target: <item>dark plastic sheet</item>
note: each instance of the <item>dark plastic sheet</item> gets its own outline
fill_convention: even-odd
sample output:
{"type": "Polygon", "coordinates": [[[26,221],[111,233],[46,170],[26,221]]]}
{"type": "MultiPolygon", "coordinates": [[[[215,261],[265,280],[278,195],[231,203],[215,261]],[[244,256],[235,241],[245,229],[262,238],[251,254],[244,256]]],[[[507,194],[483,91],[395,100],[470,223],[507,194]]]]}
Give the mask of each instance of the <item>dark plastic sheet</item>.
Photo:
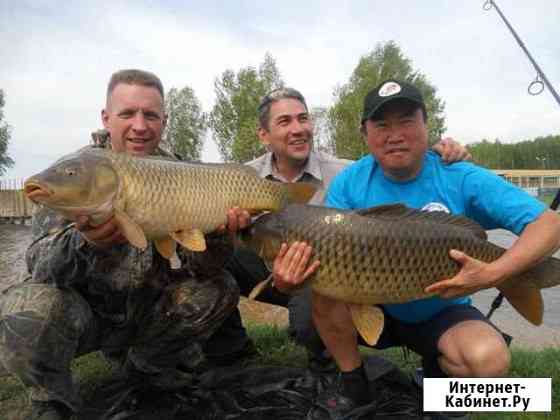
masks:
{"type": "MultiPolygon", "coordinates": [[[[141,382],[136,383],[124,382],[115,384],[105,390],[111,397],[110,405],[97,418],[107,420],[152,420],[183,419],[190,420],[304,420],[317,394],[336,384],[337,374],[315,374],[306,369],[277,366],[253,366],[221,368],[210,370],[196,377],[192,385],[172,391],[156,390],[141,382]]],[[[365,366],[372,392],[372,403],[358,409],[346,416],[343,420],[387,419],[421,419],[420,392],[417,386],[412,383],[411,379],[390,362],[378,357],[371,356],[365,359],[365,366]]]]}

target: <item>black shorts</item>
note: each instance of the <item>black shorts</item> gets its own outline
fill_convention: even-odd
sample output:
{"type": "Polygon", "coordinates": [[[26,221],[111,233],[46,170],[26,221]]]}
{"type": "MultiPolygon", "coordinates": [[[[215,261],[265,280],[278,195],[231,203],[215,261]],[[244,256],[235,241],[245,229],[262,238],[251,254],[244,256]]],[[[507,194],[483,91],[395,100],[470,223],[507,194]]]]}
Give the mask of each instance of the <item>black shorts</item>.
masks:
{"type": "MultiPolygon", "coordinates": [[[[398,346],[406,347],[422,356],[425,376],[430,377],[445,376],[439,367],[437,360],[440,354],[438,348],[438,341],[443,334],[452,327],[464,321],[473,320],[485,322],[495,328],[498,333],[502,334],[500,330],[494,325],[476,308],[468,304],[459,304],[445,308],[430,319],[422,322],[414,323],[403,322],[389,315],[383,307],[385,322],[384,328],[380,337],[374,348],[381,349],[398,346]]],[[[365,345],[367,344],[360,338],[360,344],[365,345]]]]}

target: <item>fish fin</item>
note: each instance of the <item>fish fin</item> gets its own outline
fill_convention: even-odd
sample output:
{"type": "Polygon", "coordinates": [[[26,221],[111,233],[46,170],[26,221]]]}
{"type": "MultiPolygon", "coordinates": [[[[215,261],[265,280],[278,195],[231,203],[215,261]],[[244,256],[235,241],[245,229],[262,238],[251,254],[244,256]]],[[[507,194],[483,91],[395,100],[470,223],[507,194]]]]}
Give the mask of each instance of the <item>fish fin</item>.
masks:
{"type": "Polygon", "coordinates": [[[145,250],[147,246],[147,240],[145,235],[140,226],[135,222],[124,212],[119,210],[115,210],[115,218],[123,234],[132,245],[140,249],[145,250]]]}
{"type": "Polygon", "coordinates": [[[251,291],[248,296],[249,301],[250,300],[254,300],[268,287],[272,284],[272,274],[270,274],[266,279],[258,283],[251,291]]]}
{"type": "Polygon", "coordinates": [[[464,228],[469,230],[477,237],[487,241],[487,234],[485,230],[481,225],[470,219],[464,216],[458,215],[453,215],[444,211],[427,211],[410,208],[402,204],[398,203],[396,204],[384,205],[363,209],[356,210],[355,213],[365,217],[373,217],[380,219],[386,218],[392,221],[396,221],[396,219],[405,219],[409,222],[415,221],[442,224],[446,224],[464,228]]]}
{"type": "Polygon", "coordinates": [[[176,244],[175,240],[170,237],[164,237],[166,238],[161,238],[155,241],[154,242],[157,249],[160,255],[169,260],[170,260],[173,255],[176,251],[176,244]]]}
{"type": "Polygon", "coordinates": [[[179,257],[178,256],[176,248],[175,249],[173,253],[169,259],[169,261],[171,269],[180,269],[182,265],[182,263],[179,257]]]}
{"type": "Polygon", "coordinates": [[[193,229],[189,230],[183,230],[171,233],[170,236],[184,247],[192,251],[198,252],[202,252],[206,250],[206,243],[203,232],[198,229],[193,229]]]}
{"type": "Polygon", "coordinates": [[[378,306],[351,304],[349,306],[354,325],[359,333],[368,344],[372,346],[376,344],[380,336],[384,326],[384,315],[382,310],[378,306]]]}
{"type": "Polygon", "coordinates": [[[367,208],[354,210],[356,214],[367,217],[370,216],[376,217],[386,215],[393,217],[402,216],[406,216],[410,214],[410,210],[414,210],[399,203],[394,204],[383,205],[367,208]]]}
{"type": "Polygon", "coordinates": [[[205,167],[213,168],[211,167],[222,169],[230,169],[244,172],[250,175],[259,176],[259,172],[254,168],[245,164],[236,163],[230,162],[226,163],[206,162],[199,162],[193,161],[195,162],[187,162],[189,163],[182,162],[183,164],[192,165],[190,166],[202,165],[205,167]]]}
{"type": "Polygon", "coordinates": [[[544,305],[540,289],[535,288],[528,285],[518,283],[510,287],[497,287],[508,301],[517,311],[521,315],[530,322],[535,325],[541,325],[543,321],[544,305]]]}
{"type": "Polygon", "coordinates": [[[295,203],[304,204],[311,200],[318,188],[316,185],[306,182],[296,182],[294,183],[282,183],[283,187],[286,188],[287,194],[287,202],[282,204],[283,206],[289,203],[295,203]]]}

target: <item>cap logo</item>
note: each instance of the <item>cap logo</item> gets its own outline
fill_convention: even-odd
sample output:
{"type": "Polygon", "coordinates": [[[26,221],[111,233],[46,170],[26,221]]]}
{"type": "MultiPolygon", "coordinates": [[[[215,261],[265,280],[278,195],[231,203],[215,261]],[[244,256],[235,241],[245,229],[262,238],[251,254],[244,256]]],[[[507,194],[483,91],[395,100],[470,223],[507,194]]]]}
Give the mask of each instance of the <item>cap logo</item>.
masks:
{"type": "Polygon", "coordinates": [[[381,88],[379,90],[378,94],[380,97],[384,97],[391,96],[397,94],[401,91],[401,87],[398,83],[394,82],[388,82],[384,84],[383,84],[381,88]]]}

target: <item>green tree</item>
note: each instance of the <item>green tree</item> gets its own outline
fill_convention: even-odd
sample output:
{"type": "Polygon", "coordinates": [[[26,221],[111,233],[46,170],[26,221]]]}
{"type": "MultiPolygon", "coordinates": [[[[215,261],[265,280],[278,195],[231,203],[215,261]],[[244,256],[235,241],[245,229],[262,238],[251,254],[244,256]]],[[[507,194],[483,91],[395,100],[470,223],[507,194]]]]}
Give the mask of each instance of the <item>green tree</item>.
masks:
{"type": "Polygon", "coordinates": [[[193,90],[189,87],[185,87],[180,90],[172,87],[166,95],[165,106],[165,110],[167,114],[167,124],[164,136],[164,145],[170,150],[188,161],[200,160],[201,151],[204,143],[204,139],[207,127],[206,116],[202,111],[202,107],[193,90]]]}
{"type": "Polygon", "coordinates": [[[236,73],[229,69],[223,72],[220,78],[216,78],[215,83],[216,102],[209,116],[209,124],[213,133],[214,140],[224,161],[246,162],[262,154],[264,150],[257,137],[256,132],[258,124],[258,115],[257,108],[262,97],[272,90],[284,86],[280,73],[272,56],[268,52],[264,58],[264,62],[259,66],[258,70],[252,67],[243,68],[236,73]]]}
{"type": "Polygon", "coordinates": [[[356,159],[368,152],[367,146],[363,140],[359,130],[364,98],[368,92],[385,80],[391,78],[406,81],[415,85],[423,94],[429,116],[428,123],[431,144],[440,137],[445,129],[445,122],[443,114],[444,104],[442,100],[436,97],[436,88],[429,83],[426,76],[413,69],[411,60],[405,57],[398,46],[393,40],[383,44],[378,44],[373,51],[361,57],[348,82],[336,88],[334,92],[335,102],[328,114],[337,156],[350,159],[356,159]]]}
{"type": "Polygon", "coordinates": [[[11,138],[10,127],[8,124],[3,121],[4,116],[3,109],[5,102],[4,95],[4,91],[0,88],[0,176],[4,174],[9,167],[13,166],[14,162],[7,154],[7,150],[10,138],[11,138]]]}

